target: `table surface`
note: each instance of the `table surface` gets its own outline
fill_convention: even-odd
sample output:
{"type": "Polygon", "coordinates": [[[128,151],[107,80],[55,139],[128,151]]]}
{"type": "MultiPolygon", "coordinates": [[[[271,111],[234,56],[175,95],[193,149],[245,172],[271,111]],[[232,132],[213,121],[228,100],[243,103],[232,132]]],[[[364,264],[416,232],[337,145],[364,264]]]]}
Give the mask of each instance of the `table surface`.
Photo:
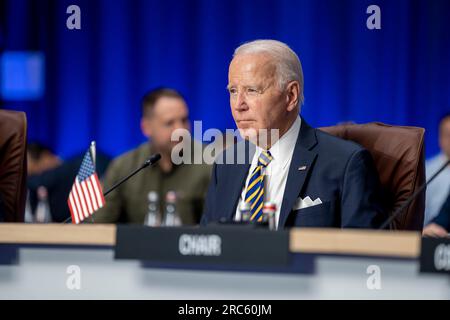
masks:
{"type": "Polygon", "coordinates": [[[420,234],[415,232],[403,232],[320,229],[294,229],[290,231],[290,250],[296,254],[314,257],[314,267],[311,273],[293,274],[207,270],[195,270],[149,267],[137,260],[115,260],[114,252],[116,225],[50,225],[0,224],[0,299],[217,299],[417,299],[450,299],[450,279],[447,275],[425,274],[419,272],[420,234]],[[14,248],[17,261],[10,263],[1,261],[5,251],[14,248]],[[70,286],[76,275],[79,287],[70,286]],[[373,285],[374,276],[378,285],[373,285]]]}
{"type": "MultiPolygon", "coordinates": [[[[371,256],[388,256],[404,258],[417,258],[420,254],[420,246],[421,236],[419,232],[366,230],[346,229],[321,229],[311,228],[297,229],[290,229],[290,251],[302,253],[347,254],[359,254],[371,256]]],[[[8,224],[0,224],[0,243],[62,245],[115,246],[117,225],[107,224],[93,224],[79,225],[57,224],[25,224],[12,223],[8,224]]]]}

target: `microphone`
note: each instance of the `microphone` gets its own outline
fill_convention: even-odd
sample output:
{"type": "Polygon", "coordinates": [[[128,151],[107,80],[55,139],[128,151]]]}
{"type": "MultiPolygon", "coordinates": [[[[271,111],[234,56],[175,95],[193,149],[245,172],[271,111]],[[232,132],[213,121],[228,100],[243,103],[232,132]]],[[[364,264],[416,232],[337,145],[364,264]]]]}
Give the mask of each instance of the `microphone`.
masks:
{"type": "MultiPolygon", "coordinates": [[[[153,155],[142,164],[142,165],[127,176],[115,184],[107,191],[102,195],[106,196],[107,195],[133,176],[143,169],[156,163],[161,159],[161,155],[158,153],[153,155]]],[[[70,220],[71,220],[71,216],[62,223],[64,224],[70,220]]]]}
{"type": "Polygon", "coordinates": [[[389,226],[392,221],[401,213],[402,213],[405,208],[427,187],[427,185],[431,183],[450,163],[450,160],[447,160],[443,166],[427,181],[409,198],[396,210],[394,212],[383,224],[379,229],[382,230],[389,226]]]}
{"type": "Polygon", "coordinates": [[[114,190],[118,187],[123,183],[136,174],[143,169],[151,165],[153,165],[161,159],[161,155],[159,153],[152,156],[143,163],[141,167],[138,168],[120,181],[118,182],[109,189],[108,191],[104,192],[104,196],[105,196],[114,190]]]}

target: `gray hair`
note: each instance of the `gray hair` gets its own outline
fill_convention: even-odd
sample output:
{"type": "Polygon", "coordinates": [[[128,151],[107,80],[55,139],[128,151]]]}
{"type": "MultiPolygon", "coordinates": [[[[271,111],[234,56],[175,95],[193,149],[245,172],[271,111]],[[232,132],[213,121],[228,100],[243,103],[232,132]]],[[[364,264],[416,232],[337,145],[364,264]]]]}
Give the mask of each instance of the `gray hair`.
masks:
{"type": "Polygon", "coordinates": [[[284,89],[288,82],[293,81],[298,81],[300,88],[300,94],[299,101],[300,107],[304,102],[304,84],[303,73],[301,63],[297,55],[289,46],[282,42],[274,40],[255,40],[244,44],[235,49],[233,56],[233,58],[241,54],[251,54],[264,53],[269,55],[273,58],[275,63],[278,81],[278,85],[280,89],[284,89]]]}

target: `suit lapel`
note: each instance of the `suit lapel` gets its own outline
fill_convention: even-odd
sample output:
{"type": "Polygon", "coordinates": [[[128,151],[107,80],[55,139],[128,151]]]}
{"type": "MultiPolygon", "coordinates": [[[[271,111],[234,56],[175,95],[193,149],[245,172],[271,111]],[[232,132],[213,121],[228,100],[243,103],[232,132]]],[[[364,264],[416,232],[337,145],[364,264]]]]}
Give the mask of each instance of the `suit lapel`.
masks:
{"type": "Polygon", "coordinates": [[[230,197],[224,195],[224,200],[234,199],[234,201],[225,201],[225,207],[223,212],[227,214],[226,219],[232,220],[234,216],[248,173],[256,148],[254,145],[246,141],[244,142],[245,162],[246,163],[240,164],[237,163],[237,158],[238,152],[242,152],[244,150],[240,150],[237,145],[235,149],[234,160],[236,164],[232,164],[232,170],[229,171],[230,175],[228,180],[231,185],[225,189],[231,191],[229,195],[230,197]]]}
{"type": "Polygon", "coordinates": [[[317,144],[317,140],[315,130],[306,123],[302,117],[301,128],[296,143],[290,166],[285,189],[283,198],[283,202],[281,207],[279,221],[279,228],[284,227],[288,216],[296,200],[302,189],[306,179],[310,172],[317,154],[310,150],[317,144]]]}

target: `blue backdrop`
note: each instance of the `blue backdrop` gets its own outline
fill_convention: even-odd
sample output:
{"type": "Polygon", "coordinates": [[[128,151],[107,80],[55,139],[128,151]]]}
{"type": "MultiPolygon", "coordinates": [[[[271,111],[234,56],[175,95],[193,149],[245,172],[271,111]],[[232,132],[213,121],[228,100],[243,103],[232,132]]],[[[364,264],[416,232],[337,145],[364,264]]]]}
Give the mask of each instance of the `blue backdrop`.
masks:
{"type": "Polygon", "coordinates": [[[29,139],[45,141],[64,157],[86,150],[91,140],[96,140],[98,147],[111,155],[122,153],[144,140],[139,128],[140,98],[148,89],[162,85],[176,88],[185,95],[191,109],[191,120],[203,120],[203,128],[236,128],[230,113],[227,90],[227,67],[235,47],[246,41],[261,38],[274,38],[288,43],[298,54],[302,62],[305,78],[305,103],[302,113],[311,125],[320,126],[351,120],[357,122],[381,121],[392,124],[421,126],[427,129],[427,156],[437,152],[437,119],[450,109],[450,2],[446,0],[417,1],[405,0],[380,1],[350,0],[178,0],[102,0],[2,0],[0,7],[0,48],[5,51],[42,51],[45,57],[45,90],[42,99],[27,101],[2,99],[2,107],[27,111],[29,125],[29,139]],[[366,7],[376,3],[381,9],[381,30],[367,30],[366,25],[366,7]],[[81,30],[66,29],[67,7],[76,3],[81,9],[81,30]]]}

